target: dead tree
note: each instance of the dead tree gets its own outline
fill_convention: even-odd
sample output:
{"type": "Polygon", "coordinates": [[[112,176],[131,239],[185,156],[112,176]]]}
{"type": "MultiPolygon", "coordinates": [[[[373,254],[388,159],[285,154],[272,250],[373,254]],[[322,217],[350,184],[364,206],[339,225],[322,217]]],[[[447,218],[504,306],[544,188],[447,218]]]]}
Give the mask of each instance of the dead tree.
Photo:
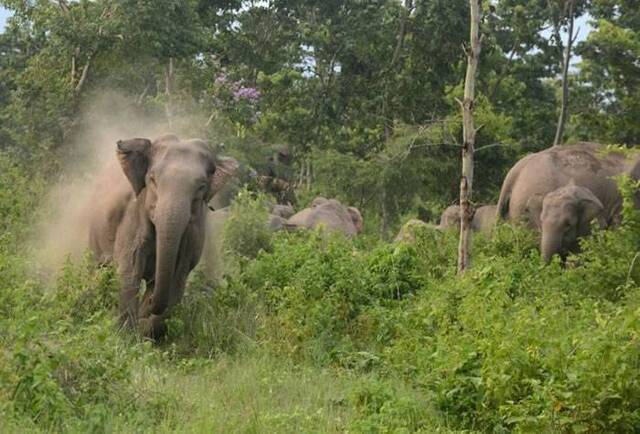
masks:
{"type": "Polygon", "coordinates": [[[458,250],[458,273],[462,274],[469,267],[471,250],[471,223],[473,216],[473,210],[471,202],[474,166],[474,148],[477,129],[475,128],[473,114],[475,95],[475,82],[479,58],[481,50],[481,39],[479,34],[480,20],[480,0],[469,0],[470,8],[470,45],[464,47],[467,58],[467,66],[464,87],[464,97],[462,102],[459,101],[462,109],[463,125],[462,170],[460,185],[460,234],[458,250]]]}

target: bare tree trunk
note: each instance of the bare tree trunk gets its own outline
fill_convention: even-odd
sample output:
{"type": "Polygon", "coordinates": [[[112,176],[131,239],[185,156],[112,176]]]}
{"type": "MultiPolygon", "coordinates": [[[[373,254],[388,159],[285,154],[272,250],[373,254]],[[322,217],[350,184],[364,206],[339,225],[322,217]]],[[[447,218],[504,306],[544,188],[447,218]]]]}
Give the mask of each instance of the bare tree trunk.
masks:
{"type": "Polygon", "coordinates": [[[306,163],[306,190],[310,192],[312,180],[312,170],[311,159],[309,156],[306,163]]]}
{"type": "Polygon", "coordinates": [[[464,89],[464,99],[461,104],[462,108],[463,124],[462,171],[460,186],[460,209],[461,219],[458,253],[458,273],[462,274],[470,266],[471,244],[471,223],[473,215],[473,211],[470,200],[472,193],[474,162],[474,148],[476,132],[473,115],[475,92],[475,82],[479,58],[481,50],[481,41],[479,35],[480,13],[480,0],[469,0],[470,6],[470,47],[466,47],[465,51],[467,56],[467,66],[464,89]]]}
{"type": "Polygon", "coordinates": [[[570,64],[571,54],[571,50],[574,40],[574,36],[573,32],[574,26],[574,14],[575,0],[569,0],[568,11],[569,24],[568,33],[563,62],[562,79],[562,96],[560,116],[559,116],[556,133],[553,146],[557,146],[561,144],[568,110],[568,100],[569,96],[568,81],[568,72],[570,64]]]}
{"type": "Polygon", "coordinates": [[[80,93],[83,87],[86,80],[91,61],[91,56],[88,56],[87,60],[82,70],[80,78],[74,90],[76,94],[80,93]]]}
{"type": "Polygon", "coordinates": [[[173,76],[174,70],[173,57],[170,57],[167,65],[165,71],[165,93],[166,97],[165,110],[169,128],[172,128],[173,115],[172,106],[172,97],[171,99],[172,92],[172,88],[173,76]]]}

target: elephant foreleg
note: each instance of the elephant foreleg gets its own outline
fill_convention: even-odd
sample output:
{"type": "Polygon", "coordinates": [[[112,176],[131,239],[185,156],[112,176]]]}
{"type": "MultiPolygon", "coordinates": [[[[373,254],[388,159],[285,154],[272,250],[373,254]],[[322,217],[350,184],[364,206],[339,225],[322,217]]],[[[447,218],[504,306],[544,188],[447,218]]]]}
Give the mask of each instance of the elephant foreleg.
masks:
{"type": "Polygon", "coordinates": [[[139,300],[138,296],[146,262],[145,257],[142,251],[136,251],[129,255],[123,255],[118,262],[118,267],[121,278],[121,287],[119,305],[121,324],[127,328],[135,328],[138,322],[139,300]]]}

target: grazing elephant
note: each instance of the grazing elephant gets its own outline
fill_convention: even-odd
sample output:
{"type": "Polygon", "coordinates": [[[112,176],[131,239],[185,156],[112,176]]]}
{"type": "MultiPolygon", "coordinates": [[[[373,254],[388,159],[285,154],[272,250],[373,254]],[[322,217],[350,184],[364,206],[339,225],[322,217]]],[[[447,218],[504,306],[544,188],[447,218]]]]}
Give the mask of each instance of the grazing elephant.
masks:
{"type": "MultiPolygon", "coordinates": [[[[529,155],[518,161],[508,173],[503,183],[497,207],[497,219],[523,222],[530,227],[542,232],[541,236],[546,242],[554,237],[544,232],[550,228],[549,224],[543,225],[541,220],[546,196],[551,193],[570,185],[588,190],[600,203],[602,209],[598,216],[602,228],[619,223],[622,200],[615,181],[610,177],[625,173],[637,180],[640,176],[640,168],[637,157],[626,157],[623,153],[607,150],[605,146],[593,143],[579,143],[574,145],[557,146],[529,155]]],[[[554,254],[569,250],[571,244],[576,244],[574,238],[581,235],[581,229],[571,230],[576,236],[563,237],[563,242],[550,243],[542,249],[544,258],[548,260],[554,254]]],[[[565,197],[576,193],[576,188],[569,191],[560,190],[548,200],[548,207],[560,200],[555,197],[565,197]]],[[[585,215],[574,215],[571,219],[584,220],[585,215]]],[[[549,212],[547,220],[551,219],[554,214],[549,212]]],[[[576,212],[583,208],[573,207],[576,212]]]]}
{"type": "Polygon", "coordinates": [[[100,198],[90,218],[90,246],[98,260],[103,262],[113,260],[117,266],[121,282],[120,305],[121,320],[126,327],[137,326],[143,335],[155,338],[165,333],[165,321],[171,308],[181,300],[188,275],[200,259],[204,241],[206,204],[234,173],[238,166],[236,160],[216,158],[203,141],[196,139],[183,141],[171,134],[152,141],[145,138],[117,141],[117,155],[120,165],[108,168],[97,187],[96,197],[100,198]],[[140,303],[137,296],[143,279],[146,283],[146,290],[140,303]]]}
{"type": "Polygon", "coordinates": [[[441,217],[439,227],[443,230],[454,228],[459,228],[460,224],[460,205],[451,205],[443,211],[441,217]]]}
{"type": "Polygon", "coordinates": [[[474,213],[472,224],[472,230],[481,232],[487,234],[491,232],[495,224],[496,220],[497,205],[485,205],[477,208],[474,213]]]}
{"type": "MultiPolygon", "coordinates": [[[[476,208],[471,225],[471,229],[474,231],[480,231],[486,233],[490,232],[495,223],[496,217],[496,205],[485,205],[476,208]]],[[[459,229],[460,223],[460,209],[459,205],[451,205],[444,210],[441,217],[439,228],[443,230],[455,228],[459,229]]]]}
{"type": "Polygon", "coordinates": [[[600,200],[587,188],[570,184],[547,194],[542,201],[542,210],[540,218],[541,230],[541,253],[545,261],[549,262],[554,253],[558,253],[564,257],[567,253],[577,251],[578,245],[578,238],[590,234],[591,221],[597,218],[601,227],[606,227],[606,222],[603,213],[604,208],[600,200]]]}
{"type": "Polygon", "coordinates": [[[437,226],[433,224],[424,222],[424,221],[417,219],[410,219],[403,225],[397,235],[394,239],[394,242],[402,242],[411,243],[415,241],[415,235],[416,231],[424,230],[439,231],[441,230],[440,226],[437,226]]]}
{"type": "Polygon", "coordinates": [[[363,219],[358,209],[354,207],[346,207],[337,200],[318,197],[312,202],[311,206],[300,211],[289,218],[287,228],[306,228],[311,229],[322,226],[329,230],[343,233],[348,236],[354,236],[360,233],[363,228],[363,219]]]}
{"type": "Polygon", "coordinates": [[[295,215],[295,211],[291,205],[286,205],[276,204],[271,207],[271,209],[270,214],[273,215],[281,217],[285,219],[286,219],[290,218],[294,213],[295,215]]]}

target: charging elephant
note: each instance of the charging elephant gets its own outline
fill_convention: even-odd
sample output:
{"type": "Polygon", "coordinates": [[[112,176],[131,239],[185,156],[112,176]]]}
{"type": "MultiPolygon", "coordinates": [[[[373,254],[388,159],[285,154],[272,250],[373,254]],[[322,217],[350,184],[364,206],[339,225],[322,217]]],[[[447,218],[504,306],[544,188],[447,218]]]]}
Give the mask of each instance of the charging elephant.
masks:
{"type": "Polygon", "coordinates": [[[119,163],[107,168],[96,188],[97,203],[90,218],[90,246],[99,261],[115,261],[121,281],[120,304],[121,322],[128,327],[138,327],[143,335],[155,338],[165,333],[165,321],[172,307],[181,301],[188,274],[200,260],[205,236],[205,222],[206,204],[234,173],[238,165],[234,159],[216,158],[203,141],[196,139],[183,141],[172,135],[165,135],[153,141],[142,137],[118,142],[116,152],[119,163]],[[143,279],[146,285],[146,290],[140,303],[138,295],[143,279]]]}
{"type": "MultiPolygon", "coordinates": [[[[516,163],[508,173],[502,186],[498,206],[497,217],[502,220],[521,221],[531,228],[541,231],[541,248],[545,260],[549,260],[553,254],[568,251],[576,246],[574,238],[584,235],[585,227],[567,228],[568,234],[562,237],[563,242],[550,242],[552,237],[547,231],[551,230],[550,221],[558,217],[549,211],[544,215],[545,224],[542,223],[545,198],[548,209],[554,209],[551,205],[572,195],[581,194],[588,197],[587,192],[578,189],[558,190],[568,186],[581,187],[590,193],[599,203],[602,208],[598,213],[599,223],[604,228],[619,223],[622,199],[613,176],[625,173],[637,180],[640,176],[640,166],[638,157],[611,150],[600,144],[582,142],[574,145],[556,146],[525,157],[516,163]],[[552,197],[546,198],[551,192],[556,192],[552,197]]],[[[587,218],[593,210],[578,206],[571,206],[578,215],[572,215],[571,220],[581,221],[587,218]],[[581,215],[581,210],[587,214],[581,215]]]]}
{"type": "Polygon", "coordinates": [[[343,233],[348,236],[354,236],[360,233],[363,228],[363,219],[358,209],[354,207],[346,207],[338,201],[334,199],[327,199],[320,197],[316,197],[313,201],[310,207],[304,209],[289,218],[287,226],[289,229],[296,228],[306,228],[311,229],[322,226],[329,230],[343,233]]]}

